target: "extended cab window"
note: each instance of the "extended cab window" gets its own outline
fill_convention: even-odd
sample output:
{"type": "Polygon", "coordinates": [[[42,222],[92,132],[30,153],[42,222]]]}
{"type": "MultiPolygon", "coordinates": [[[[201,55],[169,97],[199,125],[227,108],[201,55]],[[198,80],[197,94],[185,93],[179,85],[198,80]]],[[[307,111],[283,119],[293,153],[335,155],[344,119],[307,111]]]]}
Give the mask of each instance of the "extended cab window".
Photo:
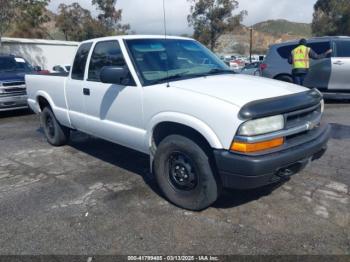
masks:
{"type": "Polygon", "coordinates": [[[100,72],[103,67],[108,66],[126,67],[126,63],[119,45],[118,41],[105,41],[97,43],[93,51],[89,67],[88,80],[91,81],[100,81],[100,72]]]}
{"type": "Polygon", "coordinates": [[[90,49],[92,45],[92,43],[85,43],[80,46],[75,57],[75,59],[73,65],[72,75],[72,79],[79,80],[83,80],[84,78],[86,64],[90,49]]]}
{"type": "Polygon", "coordinates": [[[350,57],[350,41],[335,41],[335,53],[337,57],[350,57]]]}

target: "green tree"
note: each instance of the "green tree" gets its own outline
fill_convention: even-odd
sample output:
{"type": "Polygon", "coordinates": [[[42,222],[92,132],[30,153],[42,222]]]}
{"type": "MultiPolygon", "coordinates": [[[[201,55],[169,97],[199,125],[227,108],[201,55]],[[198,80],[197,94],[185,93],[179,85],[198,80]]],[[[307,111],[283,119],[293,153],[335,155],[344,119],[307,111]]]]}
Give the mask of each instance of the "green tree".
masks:
{"type": "Polygon", "coordinates": [[[350,0],[318,0],[314,6],[314,13],[313,17],[312,28],[313,34],[317,36],[332,35],[350,35],[350,0]]]}
{"type": "Polygon", "coordinates": [[[247,11],[241,11],[238,15],[233,15],[233,11],[238,8],[239,2],[236,0],[188,0],[191,4],[191,12],[188,16],[188,22],[190,26],[193,26],[194,30],[194,37],[201,42],[209,46],[213,50],[215,49],[217,42],[218,38],[223,34],[228,31],[232,30],[241,23],[245,15],[247,15],[247,11]]]}
{"type": "Polygon", "coordinates": [[[14,1],[4,0],[0,0],[0,46],[1,48],[2,42],[2,38],[5,33],[6,32],[7,32],[10,27],[11,23],[14,19],[15,15],[16,6],[14,1]]]}
{"type": "Polygon", "coordinates": [[[90,11],[81,7],[78,3],[74,3],[70,5],[60,4],[58,10],[58,14],[56,17],[56,25],[60,31],[62,31],[64,35],[66,40],[77,41],[81,41],[97,37],[100,37],[104,35],[104,31],[102,26],[100,22],[92,17],[90,11]]]}
{"type": "Polygon", "coordinates": [[[46,8],[50,0],[10,0],[15,2],[16,6],[16,17],[14,25],[14,29],[11,35],[17,37],[40,38],[44,38],[48,36],[48,32],[44,26],[45,23],[50,21],[46,8]]]}
{"type": "Polygon", "coordinates": [[[121,24],[120,22],[122,18],[122,10],[120,9],[116,9],[117,1],[118,0],[92,0],[92,4],[96,6],[100,13],[98,17],[99,22],[103,25],[105,32],[105,34],[125,34],[130,28],[131,27],[127,24],[121,24]]]}

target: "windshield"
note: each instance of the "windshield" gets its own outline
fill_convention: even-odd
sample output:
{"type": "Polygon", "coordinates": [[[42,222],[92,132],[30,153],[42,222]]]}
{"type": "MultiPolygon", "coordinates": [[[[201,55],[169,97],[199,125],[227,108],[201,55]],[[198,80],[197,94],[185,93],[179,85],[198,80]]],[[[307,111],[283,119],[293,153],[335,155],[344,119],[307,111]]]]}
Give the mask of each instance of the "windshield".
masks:
{"type": "Polygon", "coordinates": [[[156,39],[138,39],[136,40],[127,40],[126,42],[137,70],[142,79],[144,85],[149,85],[159,83],[163,83],[172,80],[179,80],[215,74],[229,73],[233,73],[226,64],[206,48],[197,42],[192,40],[156,39]]]}
{"type": "Polygon", "coordinates": [[[0,71],[4,72],[21,71],[29,72],[33,70],[30,64],[27,63],[23,58],[7,57],[0,57],[0,71]]]}

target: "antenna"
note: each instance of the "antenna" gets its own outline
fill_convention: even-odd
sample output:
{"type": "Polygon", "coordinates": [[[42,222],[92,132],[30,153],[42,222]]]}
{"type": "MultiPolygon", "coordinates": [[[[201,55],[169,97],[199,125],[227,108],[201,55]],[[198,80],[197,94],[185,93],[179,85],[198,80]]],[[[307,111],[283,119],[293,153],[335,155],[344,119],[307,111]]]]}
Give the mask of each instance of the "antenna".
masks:
{"type": "Polygon", "coordinates": [[[163,20],[164,26],[164,31],[165,41],[167,37],[167,28],[166,21],[167,23],[166,18],[166,11],[165,4],[165,0],[163,0],[163,18],[164,22],[163,20]]]}
{"type": "MultiPolygon", "coordinates": [[[[165,0],[163,0],[163,18],[164,22],[163,20],[164,26],[164,36],[165,42],[167,39],[167,26],[166,21],[167,23],[166,16],[166,11],[165,4],[165,0]]],[[[166,42],[165,44],[165,51],[167,56],[166,61],[166,65],[167,79],[169,76],[169,69],[168,56],[166,46],[166,42]]],[[[167,81],[167,82],[167,86],[169,89],[170,85],[169,81],[167,81]]]]}

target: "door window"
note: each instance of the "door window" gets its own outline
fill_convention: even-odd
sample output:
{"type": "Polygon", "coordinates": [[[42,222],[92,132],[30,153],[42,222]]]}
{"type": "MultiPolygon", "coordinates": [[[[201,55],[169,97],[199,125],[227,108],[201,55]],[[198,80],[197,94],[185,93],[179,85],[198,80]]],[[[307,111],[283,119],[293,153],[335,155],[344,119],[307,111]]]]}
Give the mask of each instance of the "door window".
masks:
{"type": "Polygon", "coordinates": [[[350,41],[335,41],[335,50],[336,57],[350,57],[350,41]]]}
{"type": "Polygon", "coordinates": [[[88,77],[88,81],[95,81],[100,82],[100,72],[103,67],[107,66],[126,67],[126,63],[118,42],[119,41],[106,41],[97,43],[92,54],[89,67],[88,77]]]}
{"type": "Polygon", "coordinates": [[[291,54],[292,50],[296,48],[298,46],[295,44],[293,45],[289,45],[283,46],[277,49],[277,51],[282,58],[284,59],[288,59],[291,54]]]}
{"type": "MultiPolygon", "coordinates": [[[[319,42],[309,43],[306,45],[312,49],[312,50],[318,54],[322,54],[326,52],[326,51],[330,49],[330,42],[328,41],[324,41],[326,42],[319,42]]],[[[296,44],[292,44],[294,45],[289,45],[278,48],[278,50],[277,50],[280,56],[285,59],[289,59],[288,58],[291,54],[292,50],[296,48],[298,45],[296,44]]]]}
{"type": "MultiPolygon", "coordinates": [[[[307,45],[309,47],[316,53],[320,55],[324,53],[328,50],[330,49],[330,42],[328,41],[324,42],[321,42],[311,43],[307,45]]],[[[328,54],[327,57],[328,58],[332,55],[330,54],[328,54]]]]}
{"type": "Polygon", "coordinates": [[[83,43],[79,48],[75,57],[72,73],[72,79],[79,80],[83,80],[84,78],[86,64],[89,52],[92,45],[92,43],[83,43]]]}

